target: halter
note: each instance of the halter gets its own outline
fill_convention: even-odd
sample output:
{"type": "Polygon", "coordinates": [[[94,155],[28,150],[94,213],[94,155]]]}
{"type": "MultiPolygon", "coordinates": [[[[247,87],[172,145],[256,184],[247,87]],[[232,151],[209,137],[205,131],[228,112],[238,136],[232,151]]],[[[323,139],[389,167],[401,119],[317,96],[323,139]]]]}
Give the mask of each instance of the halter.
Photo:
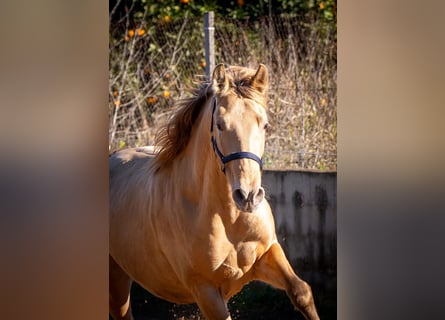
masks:
{"type": "Polygon", "coordinates": [[[244,151],[232,153],[226,156],[224,156],[218,147],[216,140],[213,135],[213,126],[214,122],[213,115],[216,109],[216,98],[214,98],[214,102],[212,114],[210,130],[211,134],[211,140],[213,148],[215,152],[221,160],[222,164],[222,165],[221,169],[224,174],[225,172],[225,164],[229,162],[234,160],[246,158],[249,159],[256,161],[259,165],[260,167],[261,172],[263,168],[261,157],[260,159],[256,154],[249,152],[244,152],[244,151]]]}

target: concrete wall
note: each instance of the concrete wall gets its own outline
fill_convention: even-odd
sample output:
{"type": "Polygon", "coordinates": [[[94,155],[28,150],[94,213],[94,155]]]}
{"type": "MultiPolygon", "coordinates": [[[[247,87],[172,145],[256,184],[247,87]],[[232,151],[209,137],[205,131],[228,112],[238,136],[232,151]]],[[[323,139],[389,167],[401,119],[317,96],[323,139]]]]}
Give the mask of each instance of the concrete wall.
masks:
{"type": "Polygon", "coordinates": [[[302,278],[325,292],[335,290],[336,286],[336,246],[337,240],[336,197],[336,172],[287,171],[263,171],[263,185],[265,189],[267,198],[272,208],[274,214],[278,239],[294,269],[302,278]]]}

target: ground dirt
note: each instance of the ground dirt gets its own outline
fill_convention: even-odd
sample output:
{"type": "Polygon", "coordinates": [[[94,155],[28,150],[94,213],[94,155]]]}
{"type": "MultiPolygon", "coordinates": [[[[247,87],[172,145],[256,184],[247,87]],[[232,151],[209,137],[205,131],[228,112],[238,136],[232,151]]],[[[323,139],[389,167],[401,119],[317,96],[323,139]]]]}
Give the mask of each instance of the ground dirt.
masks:
{"type": "MultiPolygon", "coordinates": [[[[283,320],[304,320],[304,317],[299,312],[295,311],[288,298],[284,292],[273,288],[260,282],[253,282],[245,287],[240,293],[230,299],[228,306],[232,319],[237,320],[251,319],[260,320],[278,319],[283,320]]],[[[186,305],[180,305],[167,302],[152,295],[137,285],[134,285],[132,291],[132,303],[133,313],[135,320],[163,320],[167,319],[184,320],[200,320],[205,319],[196,304],[186,305]]],[[[321,319],[325,320],[336,319],[336,296],[332,294],[319,294],[315,297],[317,309],[321,319]]]]}

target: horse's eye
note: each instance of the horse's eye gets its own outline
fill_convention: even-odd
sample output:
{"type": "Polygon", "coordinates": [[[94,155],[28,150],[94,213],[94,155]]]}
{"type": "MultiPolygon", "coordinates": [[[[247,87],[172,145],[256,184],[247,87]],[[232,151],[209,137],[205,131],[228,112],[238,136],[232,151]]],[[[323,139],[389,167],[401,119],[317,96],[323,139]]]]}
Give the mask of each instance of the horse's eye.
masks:
{"type": "Polygon", "coordinates": [[[223,128],[221,124],[219,123],[217,123],[217,128],[219,131],[223,131],[223,128]]]}
{"type": "Polygon", "coordinates": [[[264,130],[268,131],[266,130],[270,129],[270,127],[269,123],[265,123],[264,128],[264,130]]]}

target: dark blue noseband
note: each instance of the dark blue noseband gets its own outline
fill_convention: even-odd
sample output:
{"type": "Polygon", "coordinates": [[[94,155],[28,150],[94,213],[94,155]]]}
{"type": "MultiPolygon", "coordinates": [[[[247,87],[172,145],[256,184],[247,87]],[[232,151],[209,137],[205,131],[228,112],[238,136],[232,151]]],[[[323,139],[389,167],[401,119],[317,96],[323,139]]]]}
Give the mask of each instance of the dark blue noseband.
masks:
{"type": "Polygon", "coordinates": [[[261,171],[263,168],[262,160],[258,156],[253,153],[249,152],[244,152],[244,151],[232,153],[226,156],[224,156],[218,147],[216,140],[213,135],[213,126],[214,124],[213,115],[216,109],[216,98],[214,98],[214,102],[212,114],[210,132],[211,130],[211,140],[213,148],[215,152],[221,160],[222,162],[222,170],[225,174],[225,164],[229,162],[234,160],[246,158],[249,159],[256,161],[259,165],[261,171]]]}

